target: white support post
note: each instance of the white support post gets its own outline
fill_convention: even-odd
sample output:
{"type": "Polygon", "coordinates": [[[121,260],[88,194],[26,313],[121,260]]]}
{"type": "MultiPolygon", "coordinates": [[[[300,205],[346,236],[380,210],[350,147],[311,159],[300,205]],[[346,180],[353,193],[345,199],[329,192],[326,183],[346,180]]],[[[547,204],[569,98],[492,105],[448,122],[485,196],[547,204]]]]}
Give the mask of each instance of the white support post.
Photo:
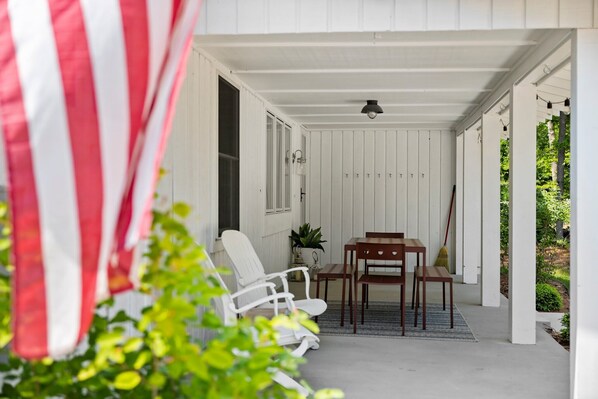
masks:
{"type": "Polygon", "coordinates": [[[502,127],[499,117],[496,113],[488,113],[482,115],[482,255],[481,288],[482,306],[500,307],[500,136],[502,127]]]}
{"type": "Polygon", "coordinates": [[[571,359],[570,363],[571,383],[571,399],[598,398],[598,385],[595,380],[598,373],[598,314],[597,310],[598,298],[598,269],[596,265],[596,256],[598,233],[598,181],[595,174],[598,169],[598,120],[595,115],[598,108],[598,97],[596,93],[598,83],[598,29],[581,29],[573,31],[572,40],[572,70],[571,149],[571,302],[571,359]]]}
{"type": "Polygon", "coordinates": [[[536,258],[535,254],[536,234],[536,119],[537,115],[536,102],[536,86],[528,82],[513,86],[511,93],[510,166],[509,249],[509,314],[511,341],[516,344],[536,344],[535,289],[535,268],[536,258]]]}
{"type": "Polygon", "coordinates": [[[455,243],[455,274],[459,275],[463,275],[463,146],[464,132],[456,137],[456,194],[455,217],[456,234],[455,243]]]}
{"type": "Polygon", "coordinates": [[[463,283],[468,284],[478,284],[478,276],[481,264],[481,130],[477,130],[477,124],[466,130],[464,134],[463,191],[463,283]]]}

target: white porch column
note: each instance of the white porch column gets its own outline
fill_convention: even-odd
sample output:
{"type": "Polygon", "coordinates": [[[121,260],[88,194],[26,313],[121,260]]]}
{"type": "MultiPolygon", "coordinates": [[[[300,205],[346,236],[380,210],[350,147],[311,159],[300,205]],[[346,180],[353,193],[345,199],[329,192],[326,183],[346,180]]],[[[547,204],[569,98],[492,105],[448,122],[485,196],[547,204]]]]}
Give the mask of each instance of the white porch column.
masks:
{"type": "Polygon", "coordinates": [[[516,344],[536,344],[535,290],[535,277],[536,209],[536,120],[537,116],[536,101],[536,86],[528,83],[522,83],[514,86],[511,91],[510,170],[509,246],[509,314],[511,341],[516,344]]]}
{"type": "Polygon", "coordinates": [[[596,381],[598,370],[598,271],[596,265],[596,252],[598,248],[598,180],[596,176],[598,169],[598,121],[596,114],[598,107],[598,73],[598,29],[578,29],[572,34],[572,63],[571,160],[571,197],[572,201],[571,218],[571,353],[570,369],[571,375],[571,397],[577,399],[598,397],[598,385],[596,381]]]}
{"type": "Polygon", "coordinates": [[[496,307],[500,306],[500,136],[502,127],[499,117],[496,113],[488,113],[482,115],[482,254],[481,287],[482,306],[489,306],[496,307]]]}
{"type": "Polygon", "coordinates": [[[459,275],[463,275],[463,146],[464,132],[456,137],[456,194],[455,217],[456,234],[455,241],[455,274],[459,275]]]}
{"type": "Polygon", "coordinates": [[[464,135],[463,192],[463,282],[466,284],[477,284],[479,271],[481,264],[481,131],[476,128],[480,125],[476,124],[465,131],[464,135]]]}

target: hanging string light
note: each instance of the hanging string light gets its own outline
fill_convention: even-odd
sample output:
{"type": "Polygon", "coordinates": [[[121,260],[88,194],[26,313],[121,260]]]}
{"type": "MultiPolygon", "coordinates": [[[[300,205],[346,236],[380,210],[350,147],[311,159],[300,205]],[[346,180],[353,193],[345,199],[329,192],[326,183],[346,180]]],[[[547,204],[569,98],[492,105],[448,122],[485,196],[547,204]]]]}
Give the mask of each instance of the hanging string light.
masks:
{"type": "Polygon", "coordinates": [[[543,98],[538,95],[536,95],[536,99],[542,101],[546,103],[546,108],[549,109],[553,109],[553,105],[556,104],[562,104],[566,107],[570,107],[570,98],[568,98],[568,97],[561,101],[555,101],[547,100],[543,98]]]}
{"type": "Polygon", "coordinates": [[[509,123],[505,125],[505,124],[501,118],[500,121],[503,126],[503,131],[506,132],[508,131],[508,125],[511,123],[509,123]]]}

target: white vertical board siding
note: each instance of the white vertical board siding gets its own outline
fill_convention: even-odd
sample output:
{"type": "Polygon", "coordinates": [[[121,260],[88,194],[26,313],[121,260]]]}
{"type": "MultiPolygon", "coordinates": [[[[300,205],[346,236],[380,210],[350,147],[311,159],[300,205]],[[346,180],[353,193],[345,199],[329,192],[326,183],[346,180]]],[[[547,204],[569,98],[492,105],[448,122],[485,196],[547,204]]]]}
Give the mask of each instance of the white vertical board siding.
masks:
{"type": "Polygon", "coordinates": [[[480,134],[474,126],[464,132],[464,158],[463,169],[464,173],[463,192],[463,205],[464,209],[463,218],[463,267],[464,283],[474,284],[477,283],[477,276],[481,267],[481,143],[480,134]]]}
{"type": "MultiPolygon", "coordinates": [[[[449,209],[451,192],[454,184],[455,136],[453,132],[420,130],[406,131],[358,131],[347,130],[343,131],[310,131],[311,147],[309,180],[311,189],[309,221],[313,226],[321,226],[325,238],[328,242],[322,262],[340,263],[343,259],[343,245],[351,237],[364,235],[366,231],[380,231],[403,232],[409,237],[419,238],[426,245],[429,263],[433,262],[441,245],[449,209]],[[313,210],[316,205],[320,211],[313,210]]],[[[453,249],[453,232],[447,245],[453,249]]],[[[410,256],[410,265],[415,264],[415,256],[410,256]]]]}
{"type": "Polygon", "coordinates": [[[330,242],[327,259],[329,263],[331,259],[339,259],[342,255],[342,221],[343,185],[343,131],[334,131],[332,134],[332,145],[331,149],[332,155],[331,159],[332,163],[331,190],[331,217],[330,242]]]}
{"type": "MultiPolygon", "coordinates": [[[[406,237],[419,237],[418,227],[419,205],[419,178],[418,174],[419,170],[419,131],[407,131],[407,146],[408,150],[407,157],[407,228],[405,232],[406,237]]],[[[412,268],[415,263],[415,254],[408,254],[407,260],[408,264],[408,270],[412,272],[412,268]]]]}
{"type": "Polygon", "coordinates": [[[426,247],[429,247],[430,240],[429,235],[429,222],[430,200],[430,177],[429,170],[430,156],[429,152],[430,142],[430,131],[419,131],[419,143],[418,174],[418,231],[417,235],[426,247]]]}
{"type": "Polygon", "coordinates": [[[397,131],[397,168],[396,172],[397,178],[397,187],[396,202],[397,206],[396,215],[396,231],[407,233],[407,183],[408,179],[407,168],[407,155],[408,151],[407,140],[407,131],[397,131]]]}
{"type": "Polygon", "coordinates": [[[327,242],[322,244],[325,250],[320,261],[322,265],[329,263],[331,246],[332,221],[331,214],[333,205],[331,201],[332,197],[332,158],[333,154],[332,143],[332,132],[328,131],[322,131],[321,136],[321,153],[327,155],[321,157],[321,177],[320,181],[321,185],[320,190],[320,225],[322,234],[327,242]]]}
{"type": "Polygon", "coordinates": [[[397,131],[386,131],[386,152],[385,173],[384,177],[386,181],[385,188],[385,231],[399,231],[396,229],[397,201],[397,131]]]}
{"type": "Polygon", "coordinates": [[[308,161],[310,165],[308,178],[310,182],[309,186],[310,190],[307,194],[307,199],[309,206],[309,213],[307,217],[308,222],[313,226],[321,226],[321,189],[320,191],[321,183],[321,131],[314,131],[310,133],[308,161]]]}
{"type": "Polygon", "coordinates": [[[428,18],[427,26],[440,30],[454,30],[458,29],[459,23],[459,0],[428,0],[427,9],[428,7],[427,20],[428,18]]]}
{"type": "MultiPolygon", "coordinates": [[[[446,230],[446,226],[451,208],[451,199],[453,187],[455,185],[456,173],[455,132],[441,132],[440,136],[441,146],[441,151],[440,156],[441,160],[440,173],[440,222],[441,240],[440,245],[444,244],[446,230]]],[[[455,273],[456,257],[455,245],[456,227],[456,206],[453,202],[447,245],[449,252],[449,264],[451,273],[455,273]]]]}
{"type": "Polygon", "coordinates": [[[469,29],[473,30],[478,29],[488,29],[491,27],[492,19],[492,0],[460,0],[460,11],[459,20],[461,29],[469,29]]]}
{"type": "Polygon", "coordinates": [[[374,182],[375,164],[375,140],[374,131],[370,130],[365,132],[364,139],[364,189],[363,212],[363,225],[364,233],[368,231],[374,231],[375,227],[375,222],[374,218],[375,212],[375,186],[374,182]]]}
{"type": "Polygon", "coordinates": [[[463,275],[463,215],[464,211],[463,204],[463,186],[464,182],[463,169],[463,152],[464,138],[465,132],[456,137],[456,176],[455,181],[456,181],[455,230],[456,237],[455,238],[455,266],[453,270],[457,275],[463,275]]]}
{"type": "MultiPolygon", "coordinates": [[[[440,216],[441,197],[443,194],[441,183],[441,131],[430,131],[429,150],[429,204],[429,248],[440,248],[442,245],[441,231],[445,232],[443,226],[445,223],[440,216]],[[438,187],[437,191],[432,189],[438,187]]],[[[436,253],[430,253],[428,256],[428,265],[435,261],[436,253]]]]}
{"type": "Polygon", "coordinates": [[[384,231],[386,227],[385,215],[386,207],[386,191],[385,186],[386,180],[385,176],[386,162],[386,131],[375,131],[374,135],[375,143],[375,152],[374,157],[375,161],[375,165],[373,178],[374,182],[374,227],[375,231],[384,231]]]}
{"type": "Polygon", "coordinates": [[[354,137],[354,144],[353,148],[354,152],[353,167],[354,167],[353,202],[353,236],[363,236],[364,232],[364,210],[363,206],[364,202],[364,140],[364,131],[356,131],[353,133],[354,137]]]}
{"type": "Polygon", "coordinates": [[[374,0],[207,0],[202,10],[196,34],[247,34],[329,32],[342,32],[425,31],[553,28],[579,28],[598,27],[598,0],[374,0]]]}
{"type": "MultiPolygon", "coordinates": [[[[342,234],[341,245],[343,244],[353,236],[353,200],[353,183],[355,180],[353,170],[353,153],[354,149],[353,144],[353,131],[342,131],[343,147],[342,145],[343,153],[342,199],[342,216],[341,220],[342,224],[342,234]]],[[[341,259],[344,254],[341,254],[341,259]]]]}

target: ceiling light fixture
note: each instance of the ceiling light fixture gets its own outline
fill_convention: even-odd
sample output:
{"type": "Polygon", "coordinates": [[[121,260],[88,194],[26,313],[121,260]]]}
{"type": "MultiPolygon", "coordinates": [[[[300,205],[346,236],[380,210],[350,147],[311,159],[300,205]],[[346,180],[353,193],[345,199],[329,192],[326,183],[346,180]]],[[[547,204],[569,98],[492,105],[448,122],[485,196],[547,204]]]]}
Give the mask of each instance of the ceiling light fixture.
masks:
{"type": "Polygon", "coordinates": [[[362,108],[361,113],[367,114],[367,115],[370,119],[374,119],[377,115],[377,114],[382,113],[384,112],[382,108],[378,105],[378,101],[376,100],[367,100],[367,104],[362,108]]]}

